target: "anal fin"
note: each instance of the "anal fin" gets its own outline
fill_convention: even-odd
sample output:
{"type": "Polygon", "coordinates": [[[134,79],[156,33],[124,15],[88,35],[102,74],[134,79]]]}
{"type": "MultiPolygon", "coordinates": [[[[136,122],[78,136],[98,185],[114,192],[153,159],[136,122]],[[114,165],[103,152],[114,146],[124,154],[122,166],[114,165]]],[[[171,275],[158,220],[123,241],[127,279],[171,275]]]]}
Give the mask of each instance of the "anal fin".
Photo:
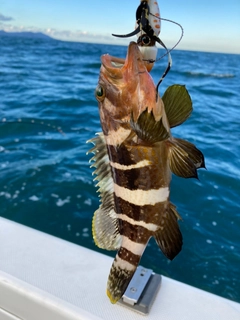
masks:
{"type": "Polygon", "coordinates": [[[159,230],[154,234],[154,237],[159,247],[164,254],[168,259],[173,260],[177,254],[181,251],[182,245],[182,235],[179,228],[177,220],[180,219],[180,215],[177,213],[176,208],[173,204],[170,203],[168,209],[164,212],[159,230]]]}
{"type": "MultiPolygon", "coordinates": [[[[121,242],[121,236],[119,232],[118,222],[117,215],[114,211],[113,209],[104,208],[102,204],[99,209],[95,211],[92,223],[92,228],[93,238],[96,245],[100,248],[108,250],[117,250],[120,248],[121,242]]],[[[110,206],[108,207],[111,207],[111,202],[110,200],[110,206]]]]}

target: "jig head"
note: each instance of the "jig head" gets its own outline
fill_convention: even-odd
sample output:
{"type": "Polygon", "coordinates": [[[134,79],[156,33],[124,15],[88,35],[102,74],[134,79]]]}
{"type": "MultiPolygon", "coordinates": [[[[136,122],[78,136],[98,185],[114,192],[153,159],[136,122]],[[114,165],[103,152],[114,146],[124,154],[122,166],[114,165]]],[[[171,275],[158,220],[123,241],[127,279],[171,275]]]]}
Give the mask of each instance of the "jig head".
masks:
{"type": "Polygon", "coordinates": [[[157,2],[152,0],[146,1],[141,1],[137,9],[136,14],[136,27],[134,31],[128,34],[122,35],[113,34],[113,36],[124,38],[129,37],[136,35],[138,36],[137,43],[142,54],[147,70],[150,71],[152,69],[157,56],[157,51],[156,42],[165,48],[169,54],[168,50],[165,45],[158,36],[160,32],[161,25],[161,21],[159,8],[157,2]]]}
{"type": "Polygon", "coordinates": [[[148,38],[147,43],[149,40],[154,43],[159,40],[152,27],[149,21],[150,8],[148,4],[149,1],[141,1],[141,2],[137,9],[136,14],[136,24],[137,26],[135,30],[128,34],[122,35],[112,34],[113,36],[122,38],[134,36],[143,31],[146,35],[146,39],[148,38]]]}
{"type": "Polygon", "coordinates": [[[153,69],[154,63],[162,58],[166,55],[168,55],[168,64],[162,76],[158,82],[156,86],[156,94],[158,97],[158,90],[159,86],[163,80],[170,70],[172,65],[172,60],[170,52],[176,47],[181,40],[183,36],[183,29],[181,25],[171,20],[160,18],[160,12],[159,7],[157,1],[149,0],[145,1],[141,0],[140,4],[137,9],[136,14],[136,27],[134,31],[128,34],[122,35],[112,34],[113,36],[118,37],[124,38],[129,37],[136,35],[138,36],[137,43],[143,57],[143,60],[148,71],[149,72],[153,69]],[[175,24],[180,27],[182,32],[181,36],[179,40],[172,49],[168,50],[165,45],[158,36],[160,34],[161,26],[161,20],[167,21],[175,24]],[[156,43],[158,43],[167,51],[164,55],[157,59],[157,50],[156,43]]]}

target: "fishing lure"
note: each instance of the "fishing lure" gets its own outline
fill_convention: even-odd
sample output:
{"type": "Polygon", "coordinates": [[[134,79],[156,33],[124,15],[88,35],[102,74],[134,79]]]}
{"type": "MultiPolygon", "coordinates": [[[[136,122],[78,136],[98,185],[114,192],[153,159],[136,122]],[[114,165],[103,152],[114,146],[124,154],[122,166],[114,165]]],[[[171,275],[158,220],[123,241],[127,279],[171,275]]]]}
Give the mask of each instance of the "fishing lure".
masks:
{"type": "Polygon", "coordinates": [[[95,93],[98,102],[102,132],[96,137],[90,140],[95,146],[89,151],[94,153],[92,166],[96,168],[95,173],[101,200],[100,208],[95,211],[92,224],[93,237],[96,245],[101,248],[109,250],[118,250],[110,271],[107,286],[107,295],[112,303],[116,303],[123,295],[135,271],[150,238],[154,237],[159,247],[167,258],[171,260],[181,251],[182,243],[182,236],[177,222],[180,217],[174,205],[169,201],[170,191],[171,172],[183,178],[197,177],[197,169],[205,167],[203,154],[192,144],[184,140],[172,137],[170,129],[184,122],[189,116],[192,110],[192,104],[191,99],[185,87],[180,85],[174,85],[168,88],[161,99],[156,91],[156,87],[146,67],[137,43],[131,42],[128,48],[128,52],[125,62],[121,65],[118,59],[105,54],[101,58],[102,62],[98,84],[95,93]]]}
{"type": "Polygon", "coordinates": [[[149,0],[147,1],[141,1],[139,6],[136,12],[136,27],[134,31],[128,34],[122,35],[113,34],[113,36],[120,37],[129,37],[137,35],[138,39],[137,42],[146,64],[147,70],[151,71],[157,56],[157,48],[155,44],[157,42],[166,48],[158,36],[160,32],[161,24],[159,7],[156,1],[149,0]]]}
{"type": "Polygon", "coordinates": [[[158,82],[156,86],[157,90],[163,80],[170,70],[172,65],[172,60],[170,52],[172,50],[176,47],[181,40],[183,36],[183,29],[181,25],[171,20],[161,18],[160,13],[159,7],[157,1],[151,0],[146,0],[148,1],[141,0],[136,12],[136,23],[135,30],[129,34],[121,35],[113,34],[113,36],[118,37],[130,37],[136,35],[138,36],[137,43],[142,54],[146,67],[149,72],[151,71],[154,65],[155,61],[161,59],[164,55],[161,58],[157,59],[157,51],[156,42],[160,44],[167,52],[168,58],[168,64],[162,76],[158,82]],[[164,43],[160,40],[159,36],[161,29],[161,20],[164,20],[173,23],[177,25],[181,28],[182,33],[180,38],[171,50],[168,50],[164,43]]]}

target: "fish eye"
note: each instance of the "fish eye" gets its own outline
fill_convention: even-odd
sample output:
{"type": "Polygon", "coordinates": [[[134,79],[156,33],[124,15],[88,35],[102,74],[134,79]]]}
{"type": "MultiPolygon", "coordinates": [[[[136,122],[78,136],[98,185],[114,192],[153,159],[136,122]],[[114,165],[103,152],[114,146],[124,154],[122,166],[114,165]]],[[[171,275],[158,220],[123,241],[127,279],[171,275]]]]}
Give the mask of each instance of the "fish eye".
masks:
{"type": "Polygon", "coordinates": [[[102,86],[98,85],[95,91],[95,96],[98,101],[103,101],[105,97],[105,90],[102,86]]]}

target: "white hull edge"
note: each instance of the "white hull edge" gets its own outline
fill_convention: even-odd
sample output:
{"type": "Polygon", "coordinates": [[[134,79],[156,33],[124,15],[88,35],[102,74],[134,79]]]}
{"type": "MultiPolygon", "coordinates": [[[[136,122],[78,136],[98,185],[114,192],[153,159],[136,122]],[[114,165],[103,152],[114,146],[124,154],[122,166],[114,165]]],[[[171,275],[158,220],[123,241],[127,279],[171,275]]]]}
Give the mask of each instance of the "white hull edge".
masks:
{"type": "Polygon", "coordinates": [[[113,259],[104,255],[73,244],[2,218],[0,218],[0,320],[77,320],[103,320],[107,319],[120,320],[124,319],[133,320],[142,319],[157,320],[161,319],[168,320],[210,320],[214,319],[223,320],[227,319],[240,320],[240,304],[217,296],[168,278],[162,277],[161,287],[149,315],[143,316],[120,305],[112,305],[105,294],[108,275],[113,259]]]}

